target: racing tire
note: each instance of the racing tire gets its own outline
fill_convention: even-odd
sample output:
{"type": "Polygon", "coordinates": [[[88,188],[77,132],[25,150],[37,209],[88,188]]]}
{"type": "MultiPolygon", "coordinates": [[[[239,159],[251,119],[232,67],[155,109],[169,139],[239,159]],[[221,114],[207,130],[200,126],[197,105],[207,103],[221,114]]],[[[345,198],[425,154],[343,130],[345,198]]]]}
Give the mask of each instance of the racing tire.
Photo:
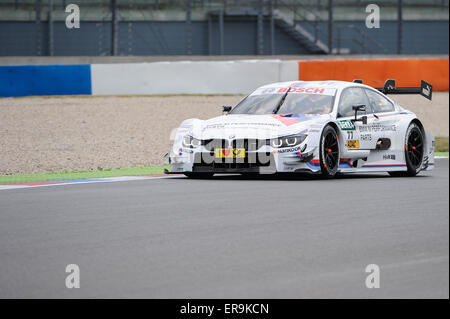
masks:
{"type": "Polygon", "coordinates": [[[412,177],[417,175],[421,171],[423,163],[424,151],[424,136],[422,131],[419,126],[415,123],[411,123],[408,128],[405,137],[405,158],[407,169],[407,171],[393,172],[388,172],[391,176],[396,177],[412,177]]]}
{"type": "Polygon", "coordinates": [[[332,126],[329,125],[324,128],[320,140],[320,146],[319,150],[320,154],[320,158],[321,176],[324,178],[333,178],[337,173],[339,165],[340,158],[339,147],[339,140],[338,135],[336,131],[332,126]]]}
{"type": "Polygon", "coordinates": [[[213,173],[200,173],[188,172],[183,174],[189,178],[194,179],[206,179],[210,178],[215,174],[213,173]]]}

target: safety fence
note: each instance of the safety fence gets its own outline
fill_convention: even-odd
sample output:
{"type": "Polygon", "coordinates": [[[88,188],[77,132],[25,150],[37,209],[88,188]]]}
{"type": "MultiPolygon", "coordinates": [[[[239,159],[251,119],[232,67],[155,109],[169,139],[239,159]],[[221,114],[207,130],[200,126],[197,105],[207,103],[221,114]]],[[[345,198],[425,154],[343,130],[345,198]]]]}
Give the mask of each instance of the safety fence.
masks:
{"type": "Polygon", "coordinates": [[[201,61],[181,61],[142,63],[66,65],[46,65],[0,66],[0,97],[9,97],[44,95],[140,95],[163,94],[245,94],[262,85],[274,82],[298,80],[346,80],[361,79],[365,83],[372,86],[382,86],[386,79],[391,78],[396,80],[398,86],[416,86],[422,79],[432,84],[435,91],[449,91],[449,58],[407,58],[405,59],[357,59],[292,61],[272,60],[201,61]]]}

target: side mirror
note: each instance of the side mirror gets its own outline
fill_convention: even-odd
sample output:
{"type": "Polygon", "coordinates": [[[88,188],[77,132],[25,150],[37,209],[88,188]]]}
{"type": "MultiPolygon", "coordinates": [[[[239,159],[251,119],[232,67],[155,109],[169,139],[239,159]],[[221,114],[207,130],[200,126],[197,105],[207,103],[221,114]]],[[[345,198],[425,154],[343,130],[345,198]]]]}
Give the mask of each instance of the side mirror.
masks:
{"type": "Polygon", "coordinates": [[[354,105],[356,106],[352,106],[352,109],[356,112],[360,111],[364,111],[365,113],[366,109],[366,106],[364,105],[354,105]]]}
{"type": "Polygon", "coordinates": [[[224,113],[228,113],[230,110],[231,112],[232,106],[223,106],[223,111],[224,113]]]}
{"type": "Polygon", "coordinates": [[[362,122],[365,126],[367,123],[367,116],[363,116],[362,118],[362,122]]]}
{"type": "Polygon", "coordinates": [[[357,118],[358,114],[358,111],[365,112],[366,110],[366,106],[364,105],[354,105],[356,106],[352,106],[352,108],[355,112],[355,117],[353,121],[355,122],[358,121],[362,121],[363,124],[367,124],[367,116],[362,116],[362,118],[360,119],[357,118]]]}

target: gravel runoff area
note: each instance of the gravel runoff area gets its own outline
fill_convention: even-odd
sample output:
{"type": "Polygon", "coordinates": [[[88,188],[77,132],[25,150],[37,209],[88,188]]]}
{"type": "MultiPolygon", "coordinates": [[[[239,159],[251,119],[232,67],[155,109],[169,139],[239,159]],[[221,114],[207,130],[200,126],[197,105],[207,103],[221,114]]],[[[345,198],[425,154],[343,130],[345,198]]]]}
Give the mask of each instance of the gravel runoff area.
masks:
{"type": "MultiPolygon", "coordinates": [[[[61,97],[0,98],[0,175],[116,168],[157,165],[163,164],[163,156],[170,148],[170,133],[185,119],[194,117],[204,119],[221,115],[221,105],[235,105],[243,96],[119,96],[98,97],[84,96],[61,97]]],[[[434,92],[432,103],[420,96],[394,96],[395,100],[405,107],[417,113],[427,127],[435,136],[449,136],[449,92],[434,92]]]]}

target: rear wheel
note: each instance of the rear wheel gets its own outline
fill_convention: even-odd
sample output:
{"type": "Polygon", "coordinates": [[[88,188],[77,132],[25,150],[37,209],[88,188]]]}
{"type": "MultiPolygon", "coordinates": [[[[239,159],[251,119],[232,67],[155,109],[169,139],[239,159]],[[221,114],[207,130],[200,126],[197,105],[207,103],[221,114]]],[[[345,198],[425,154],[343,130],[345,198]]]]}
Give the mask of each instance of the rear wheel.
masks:
{"type": "Polygon", "coordinates": [[[337,133],[335,129],[331,126],[326,126],[323,131],[320,142],[320,159],[321,173],[323,177],[327,178],[331,178],[335,176],[337,172],[339,164],[340,157],[339,150],[339,141],[337,133]]]}
{"type": "Polygon", "coordinates": [[[190,173],[185,173],[183,174],[189,178],[194,179],[205,179],[210,178],[215,174],[213,173],[200,173],[188,172],[190,173]]]}
{"type": "Polygon", "coordinates": [[[411,123],[407,131],[405,138],[405,159],[407,167],[407,171],[397,172],[389,172],[390,175],[396,177],[411,177],[417,175],[420,171],[422,167],[424,151],[424,142],[423,133],[416,123],[411,123]]]}

